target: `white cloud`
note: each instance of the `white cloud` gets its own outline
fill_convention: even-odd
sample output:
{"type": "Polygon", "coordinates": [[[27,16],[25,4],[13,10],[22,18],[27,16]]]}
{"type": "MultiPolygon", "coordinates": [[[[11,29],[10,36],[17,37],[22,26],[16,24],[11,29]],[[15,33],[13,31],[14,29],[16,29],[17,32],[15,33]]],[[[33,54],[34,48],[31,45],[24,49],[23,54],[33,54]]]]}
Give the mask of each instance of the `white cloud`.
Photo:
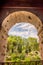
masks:
{"type": "Polygon", "coordinates": [[[26,38],[30,37],[34,37],[38,39],[37,33],[38,33],[35,27],[35,26],[32,25],[32,24],[21,22],[23,23],[17,23],[9,30],[8,35],[10,35],[15,36],[13,35],[20,36],[26,38]]]}

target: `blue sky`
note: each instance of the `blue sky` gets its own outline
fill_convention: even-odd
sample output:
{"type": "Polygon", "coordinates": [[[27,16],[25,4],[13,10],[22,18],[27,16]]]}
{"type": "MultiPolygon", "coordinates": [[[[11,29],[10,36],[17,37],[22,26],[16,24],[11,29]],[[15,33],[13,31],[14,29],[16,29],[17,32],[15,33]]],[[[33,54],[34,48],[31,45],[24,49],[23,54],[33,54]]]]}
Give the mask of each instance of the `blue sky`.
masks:
{"type": "Polygon", "coordinates": [[[14,35],[19,36],[26,38],[30,37],[34,37],[38,39],[37,33],[38,34],[37,30],[34,25],[30,24],[31,23],[27,23],[21,22],[23,23],[17,23],[11,27],[12,28],[8,31],[8,35],[12,36],[16,36],[14,35]]]}

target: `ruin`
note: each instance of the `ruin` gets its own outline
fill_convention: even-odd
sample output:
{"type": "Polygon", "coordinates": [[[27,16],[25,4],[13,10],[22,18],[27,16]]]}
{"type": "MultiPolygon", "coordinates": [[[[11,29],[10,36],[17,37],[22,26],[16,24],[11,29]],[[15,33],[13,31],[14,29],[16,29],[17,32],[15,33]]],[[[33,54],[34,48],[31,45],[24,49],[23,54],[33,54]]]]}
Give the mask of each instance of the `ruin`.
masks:
{"type": "Polygon", "coordinates": [[[0,61],[4,61],[5,57],[6,46],[7,44],[6,40],[8,36],[8,34],[7,34],[10,28],[15,24],[23,21],[23,22],[27,22],[33,24],[36,28],[38,32],[39,39],[40,45],[39,43],[41,57],[41,60],[43,60],[43,25],[40,19],[34,14],[30,12],[24,11],[16,11],[18,12],[14,12],[8,15],[3,21],[2,26],[0,32],[0,61]]]}

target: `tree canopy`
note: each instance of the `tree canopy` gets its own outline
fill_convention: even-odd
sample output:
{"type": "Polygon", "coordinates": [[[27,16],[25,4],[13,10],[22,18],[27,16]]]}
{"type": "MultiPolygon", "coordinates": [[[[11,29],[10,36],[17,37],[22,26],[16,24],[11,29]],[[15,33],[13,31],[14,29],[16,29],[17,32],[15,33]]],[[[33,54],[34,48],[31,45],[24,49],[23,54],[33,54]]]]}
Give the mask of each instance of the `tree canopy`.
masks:
{"type": "Polygon", "coordinates": [[[39,43],[38,43],[36,38],[28,37],[30,38],[23,38],[19,36],[9,36],[7,39],[7,48],[6,57],[6,61],[18,61],[16,62],[23,61],[31,61],[40,60],[40,56],[39,47],[39,43]]]}

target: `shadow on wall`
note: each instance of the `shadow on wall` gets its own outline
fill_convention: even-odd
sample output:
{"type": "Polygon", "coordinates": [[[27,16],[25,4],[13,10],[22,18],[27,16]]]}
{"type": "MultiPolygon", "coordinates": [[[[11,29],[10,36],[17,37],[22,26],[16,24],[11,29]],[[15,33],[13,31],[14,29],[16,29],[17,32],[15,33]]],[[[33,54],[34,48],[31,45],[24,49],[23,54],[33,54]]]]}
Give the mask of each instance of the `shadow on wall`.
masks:
{"type": "Polygon", "coordinates": [[[23,6],[32,6],[30,7],[35,6],[33,7],[38,6],[36,7],[40,6],[43,6],[43,1],[41,0],[12,0],[14,1],[10,0],[1,0],[0,2],[0,6],[20,6],[18,7],[23,6]]]}

